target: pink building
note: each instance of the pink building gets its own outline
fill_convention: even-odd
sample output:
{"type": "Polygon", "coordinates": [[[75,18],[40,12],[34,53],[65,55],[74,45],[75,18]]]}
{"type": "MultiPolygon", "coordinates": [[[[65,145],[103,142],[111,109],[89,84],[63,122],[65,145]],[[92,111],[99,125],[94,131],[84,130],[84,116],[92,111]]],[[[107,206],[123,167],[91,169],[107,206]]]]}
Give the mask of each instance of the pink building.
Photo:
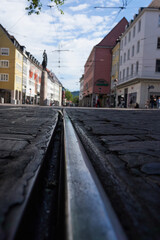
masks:
{"type": "Polygon", "coordinates": [[[112,48],[116,45],[116,41],[119,37],[125,30],[125,26],[129,23],[128,22],[124,17],[104,38],[100,43],[93,47],[93,48],[88,58],[84,67],[85,67],[84,74],[84,82],[83,101],[83,105],[86,106],[96,106],[97,104],[103,107],[109,106],[110,87],[111,75],[112,53],[112,48]]]}

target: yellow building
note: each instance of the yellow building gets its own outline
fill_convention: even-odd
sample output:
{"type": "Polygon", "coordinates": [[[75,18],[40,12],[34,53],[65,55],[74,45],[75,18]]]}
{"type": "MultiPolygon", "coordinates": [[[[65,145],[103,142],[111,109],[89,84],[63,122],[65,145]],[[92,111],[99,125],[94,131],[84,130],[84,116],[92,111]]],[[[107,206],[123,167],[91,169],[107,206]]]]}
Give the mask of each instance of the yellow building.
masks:
{"type": "Polygon", "coordinates": [[[116,105],[117,107],[116,98],[116,87],[119,77],[119,59],[120,47],[120,43],[118,40],[117,43],[113,49],[112,50],[112,64],[111,81],[111,106],[115,107],[116,105]]]}
{"type": "Polygon", "coordinates": [[[0,25],[0,102],[9,103],[21,103],[22,101],[22,86],[23,56],[22,48],[15,38],[12,36],[0,25]]]}

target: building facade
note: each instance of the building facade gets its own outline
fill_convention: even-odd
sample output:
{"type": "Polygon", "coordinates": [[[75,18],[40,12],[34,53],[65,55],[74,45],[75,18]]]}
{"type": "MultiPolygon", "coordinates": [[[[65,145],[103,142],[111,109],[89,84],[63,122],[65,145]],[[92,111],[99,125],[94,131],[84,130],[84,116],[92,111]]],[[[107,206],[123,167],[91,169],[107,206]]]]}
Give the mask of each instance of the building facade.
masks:
{"type": "Polygon", "coordinates": [[[84,85],[84,75],[83,73],[82,78],[81,76],[79,83],[80,81],[80,86],[79,99],[79,106],[81,106],[82,108],[83,104],[83,99],[84,85]]]}
{"type": "Polygon", "coordinates": [[[125,30],[125,26],[129,23],[128,22],[124,17],[108,34],[102,41],[93,48],[88,58],[84,67],[84,80],[83,101],[83,105],[92,107],[97,105],[97,102],[99,106],[104,107],[109,106],[110,97],[111,81],[111,77],[110,79],[111,74],[112,56],[112,50],[115,45],[116,45],[116,41],[119,37],[125,30]]]}
{"type": "MultiPolygon", "coordinates": [[[[0,42],[0,103],[25,104],[40,104],[40,92],[41,88],[42,68],[41,64],[37,60],[31,53],[26,51],[25,47],[20,45],[16,39],[8,33],[4,27],[0,24],[0,37],[1,35],[0,42]]],[[[54,73],[51,73],[51,71],[47,70],[48,77],[45,83],[46,105],[51,105],[53,102],[56,105],[61,106],[62,102],[62,85],[57,78],[54,73]]]]}
{"type": "Polygon", "coordinates": [[[9,35],[4,28],[0,24],[0,33],[1,37],[0,44],[0,100],[1,102],[12,103],[21,103],[22,101],[22,75],[23,59],[23,55],[21,49],[21,47],[14,37],[9,35]]]}
{"type": "Polygon", "coordinates": [[[120,49],[120,56],[119,77],[117,87],[117,101],[119,106],[121,103],[121,99],[124,99],[124,107],[133,107],[138,106],[141,108],[143,108],[150,103],[154,98],[155,104],[160,94],[160,1],[155,0],[146,8],[140,8],[139,13],[135,15],[133,20],[131,20],[121,38],[120,49]]]}
{"type": "Polygon", "coordinates": [[[117,106],[116,97],[116,88],[119,77],[119,66],[120,50],[120,40],[117,40],[117,44],[115,46],[112,50],[112,62],[111,79],[111,85],[110,102],[110,107],[115,107],[117,106]]]}

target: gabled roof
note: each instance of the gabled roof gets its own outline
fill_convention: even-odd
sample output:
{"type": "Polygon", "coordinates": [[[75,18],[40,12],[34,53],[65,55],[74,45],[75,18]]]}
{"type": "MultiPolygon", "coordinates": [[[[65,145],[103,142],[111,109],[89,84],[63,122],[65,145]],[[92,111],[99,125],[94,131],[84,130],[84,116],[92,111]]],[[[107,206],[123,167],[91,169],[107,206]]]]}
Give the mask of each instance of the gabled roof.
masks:
{"type": "Polygon", "coordinates": [[[119,37],[125,30],[125,28],[128,23],[128,22],[124,16],[119,23],[106,35],[100,43],[95,46],[114,47],[116,43],[116,42],[119,37]]]}
{"type": "Polygon", "coordinates": [[[153,0],[149,5],[148,7],[151,8],[160,8],[160,0],[153,0]]]}

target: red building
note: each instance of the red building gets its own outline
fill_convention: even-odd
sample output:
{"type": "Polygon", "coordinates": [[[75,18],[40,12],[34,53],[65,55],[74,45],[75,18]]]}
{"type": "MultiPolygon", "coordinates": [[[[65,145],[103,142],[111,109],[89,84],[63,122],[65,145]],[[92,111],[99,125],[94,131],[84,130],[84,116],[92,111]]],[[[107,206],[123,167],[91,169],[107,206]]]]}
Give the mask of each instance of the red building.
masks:
{"type": "Polygon", "coordinates": [[[83,106],[93,106],[93,108],[97,104],[103,107],[109,106],[110,86],[111,76],[112,54],[112,48],[116,45],[116,41],[119,37],[125,30],[125,26],[129,23],[128,22],[124,17],[104,38],[102,41],[93,48],[88,58],[84,67],[85,67],[84,74],[84,81],[83,102],[83,106]]]}

